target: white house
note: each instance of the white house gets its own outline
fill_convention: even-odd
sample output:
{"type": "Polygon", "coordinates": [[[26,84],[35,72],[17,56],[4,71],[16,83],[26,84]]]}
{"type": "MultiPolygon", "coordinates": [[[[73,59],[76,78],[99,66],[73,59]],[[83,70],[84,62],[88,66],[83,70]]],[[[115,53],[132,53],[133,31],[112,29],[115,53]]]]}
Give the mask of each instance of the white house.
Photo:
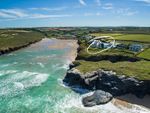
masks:
{"type": "Polygon", "coordinates": [[[113,45],[110,43],[102,42],[98,40],[94,40],[91,44],[92,44],[92,47],[97,48],[107,48],[113,45]]]}
{"type": "Polygon", "coordinates": [[[139,44],[132,44],[129,46],[129,50],[136,52],[139,52],[143,50],[143,46],[139,44]]]}

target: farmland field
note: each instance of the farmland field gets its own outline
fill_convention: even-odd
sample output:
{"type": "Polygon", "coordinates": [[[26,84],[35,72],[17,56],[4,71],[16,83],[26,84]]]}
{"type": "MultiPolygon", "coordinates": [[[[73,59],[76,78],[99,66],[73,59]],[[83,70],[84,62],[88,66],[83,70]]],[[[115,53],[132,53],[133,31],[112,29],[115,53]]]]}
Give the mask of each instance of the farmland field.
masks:
{"type": "Polygon", "coordinates": [[[118,33],[93,33],[90,35],[95,36],[111,36],[115,37],[118,36],[122,36],[124,34],[118,33]]]}
{"type": "Polygon", "coordinates": [[[117,40],[131,41],[144,42],[149,43],[150,41],[150,34],[128,34],[114,33],[104,33],[106,34],[100,33],[94,33],[90,35],[97,36],[111,36],[115,38],[117,40]]]}
{"type": "Polygon", "coordinates": [[[147,49],[136,56],[138,57],[150,60],[150,48],[148,49],[147,49]]]}
{"type": "Polygon", "coordinates": [[[150,35],[142,34],[126,34],[128,35],[124,35],[115,37],[116,40],[120,40],[131,41],[146,42],[148,42],[149,44],[150,40],[150,35]]]}
{"type": "Polygon", "coordinates": [[[15,30],[0,30],[0,50],[5,50],[9,48],[19,47],[33,42],[41,40],[43,38],[44,38],[43,34],[39,33],[40,32],[31,31],[15,30]]]}

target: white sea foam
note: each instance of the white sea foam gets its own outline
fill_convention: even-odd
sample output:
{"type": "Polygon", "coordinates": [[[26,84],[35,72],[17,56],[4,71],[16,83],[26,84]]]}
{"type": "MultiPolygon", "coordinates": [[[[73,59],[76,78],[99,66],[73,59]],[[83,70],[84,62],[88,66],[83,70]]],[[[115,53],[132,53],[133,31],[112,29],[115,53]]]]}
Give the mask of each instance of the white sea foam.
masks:
{"type": "MultiPolygon", "coordinates": [[[[24,72],[14,73],[12,74],[7,78],[3,80],[0,80],[1,84],[0,85],[0,96],[14,95],[27,88],[38,86],[39,86],[44,82],[46,81],[49,75],[48,74],[40,73],[33,72],[23,71],[24,72]]],[[[11,71],[11,73],[13,72],[17,72],[15,71],[11,71]]]]}
{"type": "Polygon", "coordinates": [[[13,53],[9,53],[9,54],[6,55],[8,56],[15,56],[17,55],[13,53]]]}
{"type": "Polygon", "coordinates": [[[4,64],[0,66],[1,67],[7,67],[11,65],[12,64],[4,64]]]}
{"type": "Polygon", "coordinates": [[[64,64],[61,68],[65,69],[69,69],[69,65],[68,64],[64,64]]]}
{"type": "Polygon", "coordinates": [[[15,62],[11,63],[0,65],[0,67],[4,68],[10,66],[18,64],[18,62],[15,62]]]}
{"type": "Polygon", "coordinates": [[[44,82],[46,81],[49,75],[47,74],[38,73],[34,73],[33,77],[34,76],[33,78],[32,76],[32,79],[22,81],[23,85],[24,83],[25,88],[27,88],[35,86],[39,86],[44,82]]]}
{"type": "Polygon", "coordinates": [[[36,64],[40,65],[40,67],[44,68],[45,67],[43,63],[39,62],[36,64]]]}
{"type": "Polygon", "coordinates": [[[58,78],[60,79],[57,79],[59,85],[65,87],[66,88],[70,88],[68,86],[64,84],[62,79],[58,78]]]}
{"type": "Polygon", "coordinates": [[[4,70],[0,71],[0,76],[3,76],[8,74],[12,74],[17,72],[17,70],[4,70]]]}
{"type": "Polygon", "coordinates": [[[14,65],[18,64],[18,62],[13,62],[13,66],[14,65]]]}
{"type": "Polygon", "coordinates": [[[52,64],[52,69],[56,70],[55,71],[63,69],[67,70],[68,68],[69,70],[69,66],[66,64],[54,64],[53,66],[52,64]]]}
{"type": "Polygon", "coordinates": [[[14,82],[14,86],[19,89],[22,90],[24,89],[24,85],[20,82],[14,82]]]}
{"type": "Polygon", "coordinates": [[[52,67],[54,69],[58,69],[56,68],[60,67],[60,64],[53,64],[52,67]]]}
{"type": "MultiPolygon", "coordinates": [[[[149,110],[145,108],[135,105],[133,105],[133,108],[129,109],[131,108],[126,108],[122,107],[122,108],[116,106],[111,102],[108,103],[104,105],[102,105],[91,107],[85,107],[82,105],[82,101],[81,101],[83,96],[86,96],[84,95],[82,96],[75,94],[71,93],[71,94],[66,95],[63,99],[56,103],[55,107],[56,113],[149,113],[149,110]]],[[[93,92],[91,92],[85,95],[88,95],[89,95],[93,92]]]]}

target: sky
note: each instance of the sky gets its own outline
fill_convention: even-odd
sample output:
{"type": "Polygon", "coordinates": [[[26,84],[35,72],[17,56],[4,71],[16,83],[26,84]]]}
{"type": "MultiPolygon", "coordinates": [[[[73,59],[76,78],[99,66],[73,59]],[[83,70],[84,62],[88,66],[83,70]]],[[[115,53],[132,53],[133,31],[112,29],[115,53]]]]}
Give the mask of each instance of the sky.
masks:
{"type": "Polygon", "coordinates": [[[141,26],[150,27],[150,0],[0,0],[0,28],[13,27],[58,27],[79,26],[132,26],[141,26]]]}

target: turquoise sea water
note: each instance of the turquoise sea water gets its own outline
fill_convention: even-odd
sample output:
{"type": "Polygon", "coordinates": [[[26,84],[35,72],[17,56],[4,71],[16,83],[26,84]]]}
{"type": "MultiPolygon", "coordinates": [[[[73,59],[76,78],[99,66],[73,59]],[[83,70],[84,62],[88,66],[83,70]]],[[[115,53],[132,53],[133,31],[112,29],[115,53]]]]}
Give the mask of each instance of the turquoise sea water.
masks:
{"type": "MultiPolygon", "coordinates": [[[[106,105],[93,107],[94,108],[86,108],[82,106],[81,100],[82,96],[74,92],[70,89],[66,87],[62,84],[62,80],[67,70],[68,66],[70,62],[67,55],[69,54],[71,50],[70,46],[66,46],[62,49],[58,48],[54,48],[48,45],[57,45],[57,40],[50,40],[46,39],[37,44],[33,45],[29,47],[0,57],[0,113],[118,113],[126,113],[126,110],[124,111],[116,107],[110,103],[106,105]]],[[[131,113],[133,112],[130,110],[131,113]]]]}

